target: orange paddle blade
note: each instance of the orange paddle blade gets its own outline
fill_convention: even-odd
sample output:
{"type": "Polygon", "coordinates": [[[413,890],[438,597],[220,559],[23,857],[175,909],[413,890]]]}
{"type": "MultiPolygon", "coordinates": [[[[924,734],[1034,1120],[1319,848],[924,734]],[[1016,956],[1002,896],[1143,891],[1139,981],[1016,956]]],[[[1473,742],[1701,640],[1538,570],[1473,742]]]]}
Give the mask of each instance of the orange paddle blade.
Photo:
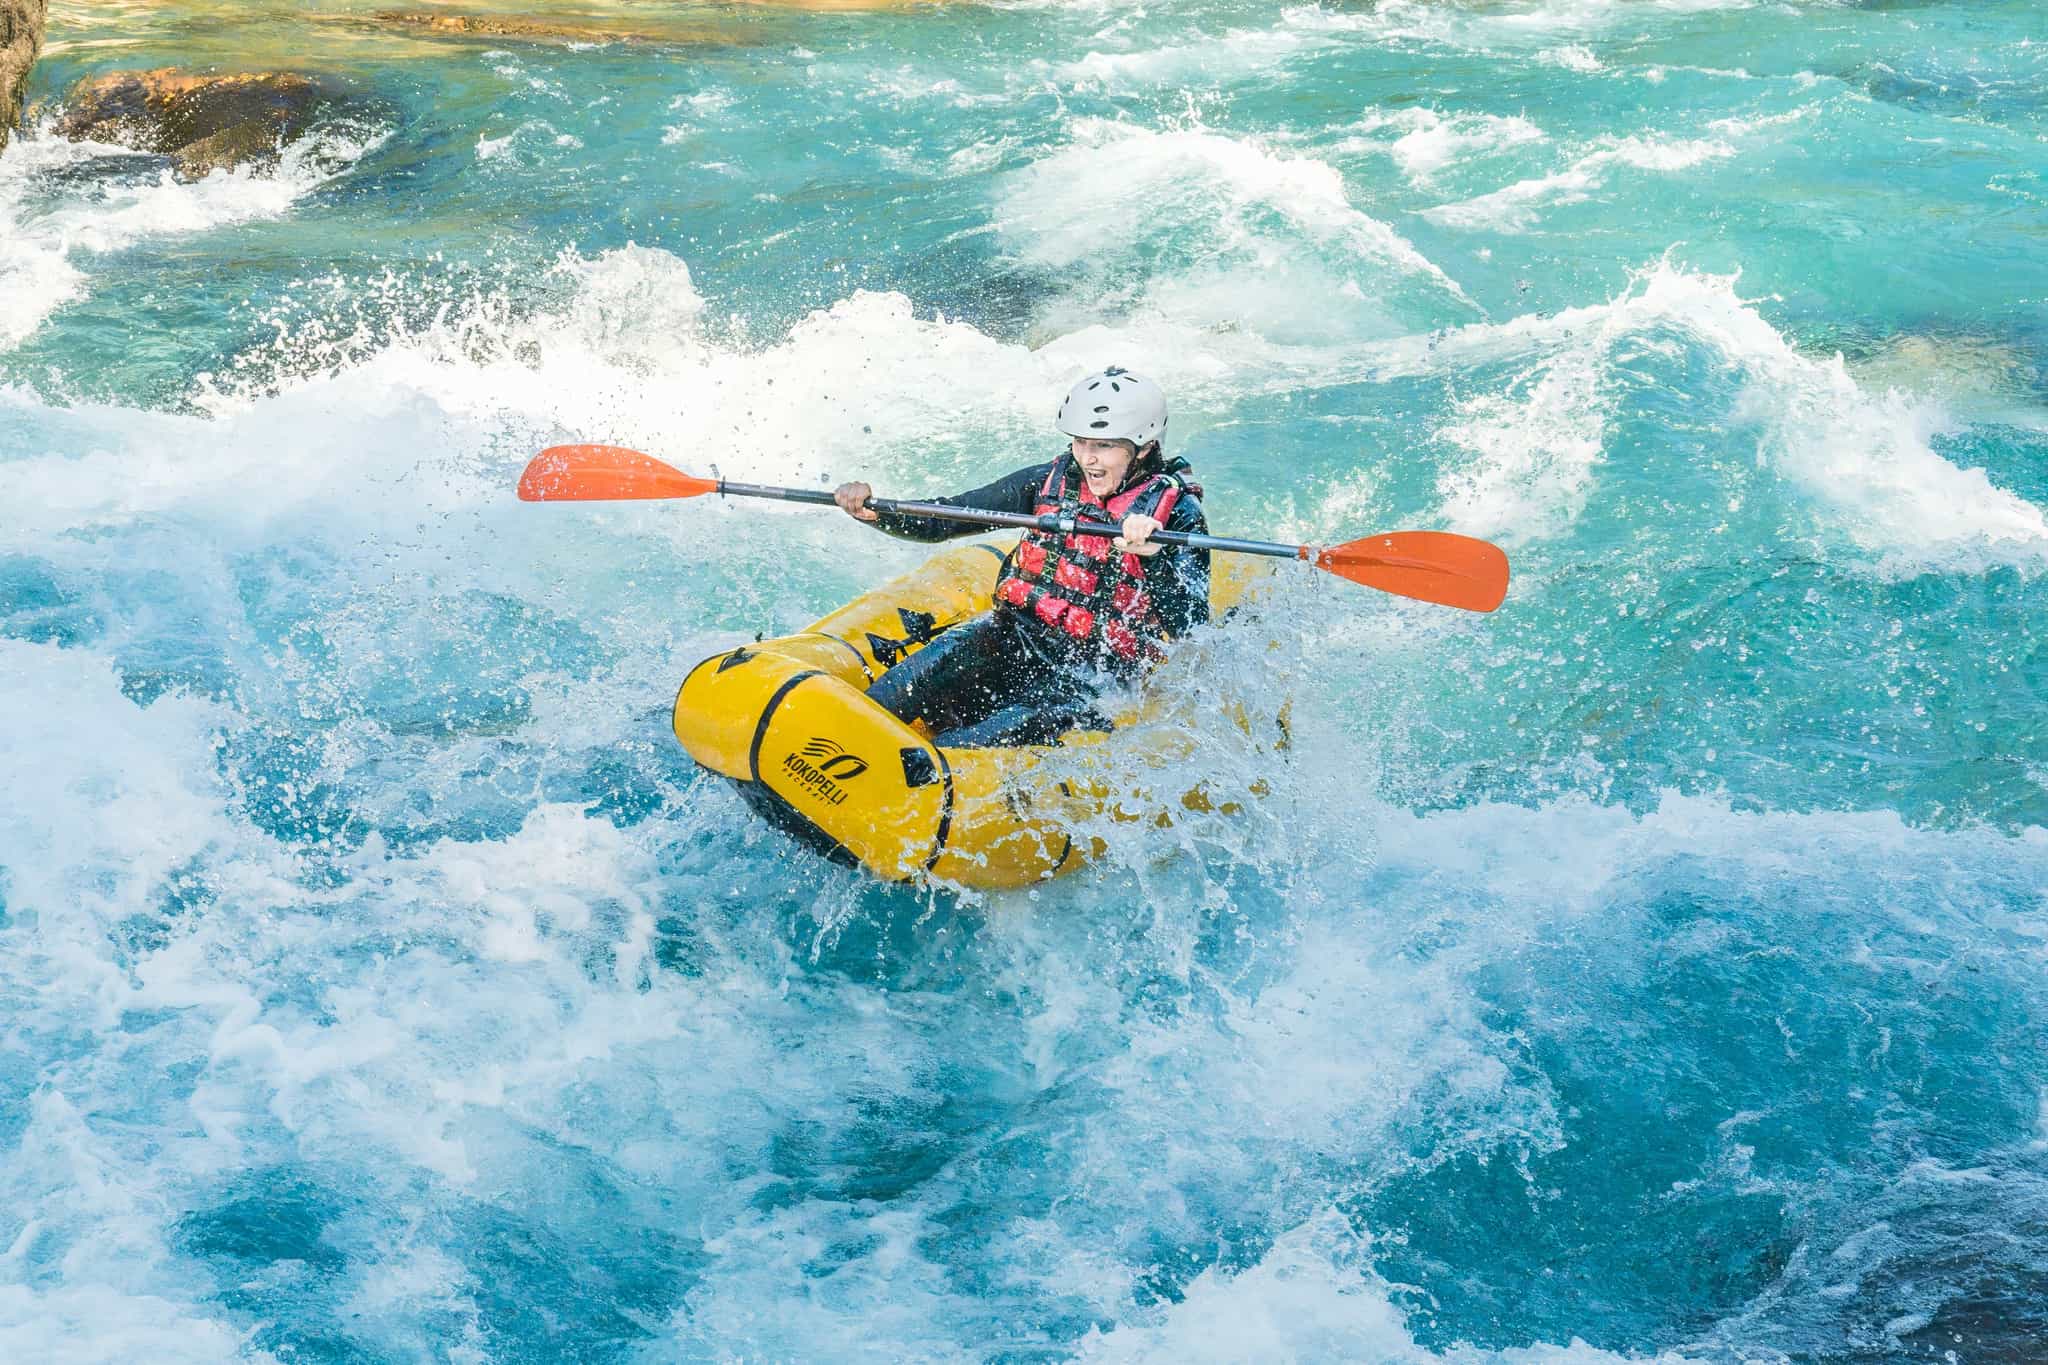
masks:
{"type": "Polygon", "coordinates": [[[595,443],[549,447],[532,459],[520,478],[517,493],[522,501],[647,499],[687,498],[718,491],[716,481],[687,475],[654,457],[626,448],[595,443]]]}
{"type": "MultiPolygon", "coordinates": [[[[1499,547],[1482,540],[1446,532],[1410,531],[1369,536],[1315,553],[1315,566],[1360,584],[1398,595],[1478,612],[1491,612],[1503,601],[1510,577],[1507,557],[1499,547]]],[[[1309,558],[1309,547],[1303,547],[1302,558],[1309,558]]]]}

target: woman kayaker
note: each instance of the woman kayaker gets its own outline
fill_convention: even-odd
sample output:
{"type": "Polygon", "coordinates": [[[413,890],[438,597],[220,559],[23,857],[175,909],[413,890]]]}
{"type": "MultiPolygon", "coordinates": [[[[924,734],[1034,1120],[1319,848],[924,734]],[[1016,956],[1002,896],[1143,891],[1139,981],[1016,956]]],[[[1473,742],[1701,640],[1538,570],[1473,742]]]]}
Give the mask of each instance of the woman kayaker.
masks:
{"type": "MultiPolygon", "coordinates": [[[[1133,680],[1160,655],[1163,642],[1209,619],[1209,552],[1151,542],[1155,530],[1206,533],[1200,493],[1184,460],[1165,458],[1161,444],[1168,414],[1159,385],[1113,366],[1077,383],[1060,406],[1056,426],[1072,442],[1066,452],[1048,463],[1029,466],[981,488],[927,501],[1008,512],[1073,516],[1122,528],[1116,538],[1028,533],[999,570],[993,610],[947,631],[876,680],[867,696],[905,721],[922,721],[940,742],[955,748],[1041,743],[1080,725],[1108,726],[1093,705],[1107,689],[1133,680]]],[[[854,481],[835,489],[835,500],[849,515],[902,538],[932,542],[978,533],[973,525],[901,514],[879,514],[865,505],[874,490],[854,481]]]]}

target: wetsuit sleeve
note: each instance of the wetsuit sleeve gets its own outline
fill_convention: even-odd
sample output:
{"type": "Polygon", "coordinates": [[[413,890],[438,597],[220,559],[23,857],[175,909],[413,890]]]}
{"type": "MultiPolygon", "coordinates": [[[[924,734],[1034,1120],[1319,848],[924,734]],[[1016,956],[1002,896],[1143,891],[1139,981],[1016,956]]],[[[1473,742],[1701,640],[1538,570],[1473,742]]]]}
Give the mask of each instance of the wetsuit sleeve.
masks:
{"type": "MultiPolygon", "coordinates": [[[[1147,585],[1163,630],[1170,636],[1178,636],[1209,620],[1210,551],[1167,546],[1146,567],[1147,585]]],[[[1165,525],[1166,530],[1207,535],[1206,521],[1198,498],[1184,495],[1176,501],[1165,525]]]]}
{"type": "MultiPolygon", "coordinates": [[[[971,507],[994,511],[1029,514],[1035,510],[1037,496],[1052,468],[1051,461],[1017,470],[992,483],[958,494],[918,500],[959,507],[971,507]]],[[[984,533],[992,528],[969,523],[883,512],[874,524],[878,529],[900,538],[926,542],[936,542],[984,533]]]]}

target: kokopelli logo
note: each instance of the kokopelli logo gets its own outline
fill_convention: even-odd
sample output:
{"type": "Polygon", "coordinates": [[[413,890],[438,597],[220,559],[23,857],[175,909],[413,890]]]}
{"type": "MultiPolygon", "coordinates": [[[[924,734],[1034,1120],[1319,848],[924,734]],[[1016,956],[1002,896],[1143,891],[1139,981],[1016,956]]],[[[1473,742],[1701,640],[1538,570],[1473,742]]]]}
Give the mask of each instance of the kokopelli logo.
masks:
{"type": "Polygon", "coordinates": [[[847,781],[864,773],[870,767],[866,761],[845,751],[842,745],[826,737],[814,737],[800,748],[799,752],[813,764],[821,774],[836,781],[847,781]]]}

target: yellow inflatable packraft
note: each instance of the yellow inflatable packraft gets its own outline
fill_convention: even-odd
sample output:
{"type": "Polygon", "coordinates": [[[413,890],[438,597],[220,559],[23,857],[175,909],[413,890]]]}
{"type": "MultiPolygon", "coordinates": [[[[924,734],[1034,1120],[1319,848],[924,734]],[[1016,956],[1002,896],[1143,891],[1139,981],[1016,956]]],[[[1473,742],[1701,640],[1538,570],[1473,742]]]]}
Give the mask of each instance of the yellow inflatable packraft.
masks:
{"type": "MultiPolygon", "coordinates": [[[[996,573],[1011,542],[976,541],[948,548],[915,571],[869,592],[796,635],[744,645],[703,660],[685,677],[676,699],[672,726],[695,762],[736,781],[752,806],[785,828],[892,881],[930,876],[977,889],[1013,888],[1068,872],[1101,851],[1100,842],[1081,832],[1095,817],[1144,818],[1104,784],[1074,780],[1046,762],[1056,747],[944,748],[868,699],[866,689],[875,679],[946,629],[990,609],[996,573]]],[[[1219,555],[1212,569],[1212,615],[1220,616],[1240,601],[1265,566],[1219,555]]],[[[1171,766],[1175,727],[1147,726],[1147,766],[1171,766]]],[[[1073,731],[1056,742],[1065,749],[1118,741],[1116,732],[1073,731]]],[[[1206,807],[1201,791],[1180,798],[1190,808],[1206,807]]],[[[1284,717],[1274,717],[1284,741],[1284,717]]]]}

